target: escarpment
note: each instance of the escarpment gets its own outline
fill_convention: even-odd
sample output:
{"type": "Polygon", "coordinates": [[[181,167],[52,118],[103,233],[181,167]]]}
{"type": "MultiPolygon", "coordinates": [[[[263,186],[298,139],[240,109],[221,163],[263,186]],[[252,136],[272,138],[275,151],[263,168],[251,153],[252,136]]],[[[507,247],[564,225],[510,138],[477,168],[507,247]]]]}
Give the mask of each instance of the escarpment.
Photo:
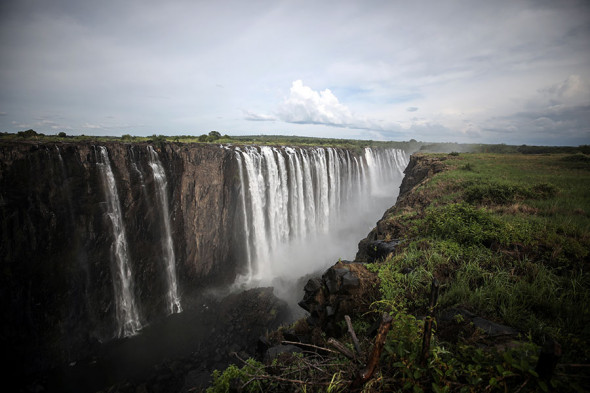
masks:
{"type": "Polygon", "coordinates": [[[10,360],[33,370],[46,368],[50,364],[70,361],[90,352],[95,344],[114,338],[118,323],[114,309],[118,306],[112,292],[121,269],[114,256],[117,252],[127,259],[129,293],[138,305],[138,323],[145,324],[163,317],[170,312],[165,300],[171,284],[167,280],[163,240],[164,220],[168,219],[172,238],[170,255],[174,255],[178,292],[184,294],[206,286],[231,283],[234,279],[238,252],[236,201],[238,189],[232,179],[237,170],[228,150],[206,145],[195,149],[180,145],[166,144],[154,148],[165,175],[164,191],[167,197],[169,218],[162,216],[148,146],[143,144],[104,143],[98,146],[89,143],[51,144],[18,143],[0,145],[0,256],[3,274],[0,279],[0,303],[4,317],[3,336],[16,359],[10,360]],[[113,215],[117,213],[108,206],[106,180],[111,174],[121,216],[119,232],[113,230],[113,215]],[[101,147],[105,148],[108,161],[101,155],[101,147]]]}
{"type": "Polygon", "coordinates": [[[397,211],[408,209],[424,208],[428,205],[429,201],[420,194],[414,191],[427,180],[435,174],[444,170],[445,168],[444,162],[446,158],[443,156],[431,156],[415,154],[411,156],[408,164],[404,171],[404,177],[401,182],[399,194],[396,203],[386,211],[376,225],[369,233],[366,238],[362,239],[359,243],[358,251],[355,258],[356,262],[372,262],[385,257],[394,250],[397,243],[397,238],[400,234],[400,229],[395,227],[395,223],[387,219],[397,211]]]}
{"type": "MultiPolygon", "coordinates": [[[[310,251],[325,254],[330,235],[337,238],[352,232],[339,219],[348,218],[349,224],[365,230],[357,219],[371,217],[371,208],[381,214],[390,197],[394,199],[408,157],[405,151],[389,148],[355,150],[327,147],[222,146],[205,144],[92,142],[21,142],[0,143],[0,258],[3,273],[0,277],[0,307],[4,320],[2,339],[6,358],[14,372],[28,375],[95,356],[106,344],[131,338],[168,319],[169,315],[204,307],[200,297],[206,289],[219,289],[226,294],[232,283],[268,282],[281,274],[292,274],[282,280],[293,281],[325,266],[306,257],[310,251]],[[306,250],[295,257],[292,244],[306,250]]],[[[346,291],[352,282],[346,277],[346,291]]],[[[341,253],[341,246],[330,246],[341,253]]]]}

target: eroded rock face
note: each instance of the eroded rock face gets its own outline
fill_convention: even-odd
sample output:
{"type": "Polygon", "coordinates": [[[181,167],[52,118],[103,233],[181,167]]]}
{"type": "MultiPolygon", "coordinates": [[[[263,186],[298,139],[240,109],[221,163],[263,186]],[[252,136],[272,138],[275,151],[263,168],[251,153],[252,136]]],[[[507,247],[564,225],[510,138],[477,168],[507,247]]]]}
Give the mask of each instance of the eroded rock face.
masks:
{"type": "Polygon", "coordinates": [[[355,257],[355,262],[373,262],[385,257],[394,250],[396,243],[396,239],[385,239],[393,234],[395,236],[397,231],[392,226],[392,222],[386,218],[390,216],[400,209],[412,209],[423,208],[427,206],[429,201],[421,198],[420,193],[413,192],[428,179],[435,174],[444,170],[446,157],[427,156],[419,154],[415,154],[410,157],[409,163],[404,172],[405,175],[402,181],[399,194],[395,205],[388,209],[367,236],[359,242],[358,251],[355,257]]]}
{"type": "MultiPolygon", "coordinates": [[[[100,171],[100,147],[89,143],[2,143],[0,149],[0,308],[4,321],[1,338],[14,372],[42,370],[56,363],[69,363],[91,352],[97,343],[112,340],[117,331],[114,308],[113,276],[117,268],[113,260],[114,236],[107,206],[103,178],[100,171]]],[[[184,145],[167,143],[153,146],[166,173],[170,221],[179,291],[182,301],[208,286],[233,282],[237,271],[239,247],[237,228],[241,228],[240,215],[235,213],[239,182],[235,181],[237,170],[231,151],[208,145],[184,145]]],[[[143,326],[168,315],[166,300],[167,284],[162,241],[163,223],[147,144],[100,143],[107,149],[120,203],[128,246],[129,264],[133,278],[132,292],[136,299],[143,326]]]]}
{"type": "Polygon", "coordinates": [[[298,303],[301,307],[310,313],[308,320],[309,325],[318,327],[331,336],[338,337],[341,333],[338,323],[343,320],[345,315],[353,316],[369,312],[370,304],[378,298],[378,286],[379,280],[376,274],[370,271],[362,264],[343,261],[339,261],[325,272],[322,277],[313,278],[309,280],[304,289],[305,293],[303,300],[298,303]]]}

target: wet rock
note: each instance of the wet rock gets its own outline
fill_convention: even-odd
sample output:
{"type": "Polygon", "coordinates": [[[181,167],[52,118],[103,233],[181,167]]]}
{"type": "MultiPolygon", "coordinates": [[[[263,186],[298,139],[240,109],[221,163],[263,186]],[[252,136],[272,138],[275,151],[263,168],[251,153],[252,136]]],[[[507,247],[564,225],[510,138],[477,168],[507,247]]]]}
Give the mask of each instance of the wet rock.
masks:
{"type": "Polygon", "coordinates": [[[487,335],[491,337],[506,336],[515,336],[519,333],[516,329],[490,321],[480,317],[474,317],[472,321],[476,327],[484,331],[487,335]]]}
{"type": "Polygon", "coordinates": [[[399,211],[405,209],[414,209],[427,206],[431,201],[422,197],[419,193],[413,191],[435,174],[444,170],[446,157],[437,157],[427,156],[420,154],[413,154],[410,158],[409,164],[404,171],[405,175],[400,186],[400,192],[394,206],[387,210],[368,235],[359,242],[358,250],[354,260],[357,262],[374,262],[381,258],[386,257],[389,253],[395,251],[391,248],[387,249],[383,249],[384,243],[391,243],[385,240],[385,236],[400,237],[403,233],[402,227],[398,227],[398,223],[388,219],[399,211]]]}
{"type": "Polygon", "coordinates": [[[518,336],[519,332],[514,328],[494,322],[478,316],[467,310],[459,308],[450,308],[440,312],[438,316],[439,332],[439,336],[446,341],[455,342],[460,338],[466,338],[480,335],[479,339],[489,341],[486,345],[500,345],[507,341],[514,339],[518,336]]]}
{"type": "Polygon", "coordinates": [[[396,246],[400,244],[399,240],[388,241],[380,240],[376,240],[366,244],[366,251],[369,258],[369,262],[373,262],[381,260],[387,258],[391,254],[395,252],[396,246]]]}
{"type": "Polygon", "coordinates": [[[364,265],[356,263],[339,261],[325,272],[320,280],[311,278],[305,288],[304,298],[298,304],[310,314],[307,320],[308,324],[319,328],[331,336],[338,336],[342,333],[338,322],[344,319],[344,315],[354,315],[367,312],[372,301],[378,298],[378,288],[377,284],[379,280],[376,274],[368,271],[364,265]]]}

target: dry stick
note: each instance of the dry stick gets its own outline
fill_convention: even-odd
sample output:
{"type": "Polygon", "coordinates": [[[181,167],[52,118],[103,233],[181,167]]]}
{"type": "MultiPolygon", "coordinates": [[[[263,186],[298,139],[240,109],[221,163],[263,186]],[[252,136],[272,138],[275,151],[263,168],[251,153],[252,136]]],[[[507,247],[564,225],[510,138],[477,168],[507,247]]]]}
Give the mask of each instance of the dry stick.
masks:
{"type": "Polygon", "coordinates": [[[423,337],[422,349],[420,357],[420,364],[424,366],[429,355],[432,328],[434,311],[435,306],[438,298],[439,288],[439,284],[435,277],[433,279],[431,289],[429,309],[428,310],[428,314],[425,320],[424,330],[423,337]]]}
{"type": "Polygon", "coordinates": [[[333,346],[336,350],[344,355],[350,359],[354,360],[356,358],[355,357],[354,353],[349,350],[345,345],[341,343],[337,340],[333,338],[329,338],[328,343],[333,346]]]}
{"type": "Polygon", "coordinates": [[[384,312],[380,326],[376,337],[374,346],[367,365],[363,371],[353,382],[351,387],[355,388],[362,385],[372,377],[378,364],[386,339],[388,333],[391,327],[392,321],[392,317],[388,314],[384,312]]]}
{"type": "Polygon", "coordinates": [[[335,353],[338,353],[335,351],[331,350],[327,348],[316,346],[315,345],[298,342],[294,342],[284,340],[280,342],[283,344],[291,344],[297,346],[303,346],[312,348],[324,351],[335,353]]]}
{"type": "Polygon", "coordinates": [[[348,334],[350,335],[357,353],[360,356],[362,356],[361,347],[360,349],[360,344],[357,337],[353,327],[352,324],[350,317],[346,314],[344,317],[346,321],[348,329],[348,334]]]}

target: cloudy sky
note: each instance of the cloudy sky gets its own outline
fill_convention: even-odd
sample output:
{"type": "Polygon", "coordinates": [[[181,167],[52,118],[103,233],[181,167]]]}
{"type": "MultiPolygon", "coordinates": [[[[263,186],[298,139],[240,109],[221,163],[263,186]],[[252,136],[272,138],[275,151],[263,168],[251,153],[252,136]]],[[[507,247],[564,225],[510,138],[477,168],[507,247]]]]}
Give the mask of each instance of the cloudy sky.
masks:
{"type": "Polygon", "coordinates": [[[56,133],[109,135],[200,134],[215,130],[231,135],[275,134],[382,140],[409,140],[525,144],[574,145],[590,143],[590,1],[576,1],[416,1],[338,0],[159,1],[1,0],[0,5],[0,131],[14,132],[31,128],[51,135],[56,133]]]}

